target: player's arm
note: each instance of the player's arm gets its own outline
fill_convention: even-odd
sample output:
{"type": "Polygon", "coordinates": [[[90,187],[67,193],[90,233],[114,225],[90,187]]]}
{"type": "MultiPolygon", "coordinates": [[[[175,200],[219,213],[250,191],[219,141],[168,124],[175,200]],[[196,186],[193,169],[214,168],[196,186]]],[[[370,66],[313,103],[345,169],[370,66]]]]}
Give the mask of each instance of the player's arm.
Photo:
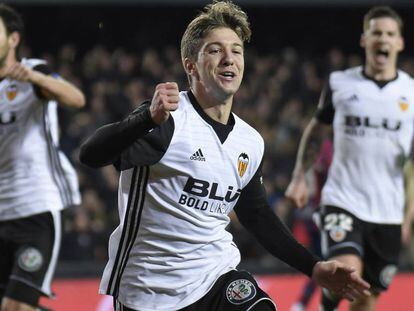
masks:
{"type": "Polygon", "coordinates": [[[7,76],[12,79],[33,84],[36,88],[40,89],[41,96],[49,100],[55,100],[60,104],[68,107],[77,108],[82,108],[85,104],[85,98],[83,93],[75,86],[62,78],[47,74],[39,70],[32,69],[19,62],[16,62],[8,68],[7,76]]]}
{"type": "Polygon", "coordinates": [[[403,244],[408,245],[412,237],[412,228],[414,221],[414,162],[411,158],[406,164],[404,168],[405,177],[406,201],[404,220],[402,226],[402,240],[403,244]]]}
{"type": "Polygon", "coordinates": [[[300,208],[306,206],[308,199],[308,189],[305,177],[305,173],[315,161],[323,139],[322,131],[326,130],[326,126],[329,126],[333,122],[334,111],[331,100],[331,92],[327,86],[323,91],[321,95],[316,116],[313,117],[305,129],[300,140],[294,170],[292,174],[292,178],[285,193],[286,197],[292,200],[295,205],[300,208]]]}
{"type": "Polygon", "coordinates": [[[157,86],[153,97],[151,103],[147,102],[143,104],[125,119],[122,121],[106,125],[100,128],[80,146],[80,161],[84,164],[96,168],[111,164],[115,164],[118,169],[123,170],[136,165],[148,165],[156,163],[165,152],[170,142],[174,128],[174,123],[170,115],[170,111],[175,111],[178,107],[179,93],[177,83],[162,83],[157,86]]]}
{"type": "Polygon", "coordinates": [[[242,191],[240,197],[234,210],[236,213],[241,224],[273,255],[298,270],[312,278],[317,284],[327,288],[340,295],[348,299],[353,300],[369,294],[368,289],[369,285],[355,274],[355,270],[336,261],[325,262],[311,253],[295,239],[289,230],[275,214],[271,209],[267,202],[265,189],[261,181],[262,179],[261,168],[259,168],[255,175],[249,183],[242,191]]]}
{"type": "Polygon", "coordinates": [[[298,242],[296,240],[288,229],[271,209],[268,203],[266,194],[262,179],[261,166],[250,182],[242,191],[240,197],[234,210],[241,224],[256,237],[259,242],[273,255],[305,274],[311,277],[313,267],[320,259],[312,254],[298,242]]]}

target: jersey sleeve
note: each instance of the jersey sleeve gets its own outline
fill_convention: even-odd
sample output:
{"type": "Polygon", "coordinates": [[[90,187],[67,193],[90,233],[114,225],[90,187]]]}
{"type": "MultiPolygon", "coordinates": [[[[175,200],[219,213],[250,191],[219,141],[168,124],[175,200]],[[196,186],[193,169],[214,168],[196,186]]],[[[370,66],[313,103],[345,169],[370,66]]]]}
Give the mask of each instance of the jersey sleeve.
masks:
{"type": "MultiPolygon", "coordinates": [[[[50,75],[53,73],[47,64],[39,64],[35,66],[31,69],[40,72],[46,75],[50,75]]],[[[34,91],[36,95],[38,98],[43,100],[47,98],[43,95],[41,88],[36,85],[33,85],[34,91]]]]}
{"type": "Polygon", "coordinates": [[[328,83],[322,91],[320,96],[318,105],[315,117],[320,122],[329,125],[333,123],[334,115],[335,112],[332,100],[332,92],[330,87],[328,83]]]}
{"type": "Polygon", "coordinates": [[[122,121],[106,125],[100,128],[80,146],[80,162],[91,167],[96,168],[111,164],[114,164],[118,170],[125,170],[135,166],[147,165],[151,165],[157,162],[161,159],[168,147],[174,131],[174,122],[171,115],[167,121],[158,126],[152,120],[149,109],[150,102],[145,102],[126,118],[122,121]]]}
{"type": "Polygon", "coordinates": [[[119,158],[113,163],[118,170],[125,170],[137,166],[153,165],[161,160],[168,148],[174,132],[175,127],[173,118],[171,114],[167,121],[166,121],[159,126],[153,129],[141,138],[134,141],[132,145],[120,154],[119,158]]]}
{"type": "Polygon", "coordinates": [[[271,209],[268,203],[265,189],[262,180],[262,163],[254,176],[250,181],[243,189],[239,199],[234,209],[241,223],[249,232],[253,234],[260,243],[273,255],[298,270],[309,276],[312,276],[313,267],[320,259],[312,254],[295,239],[289,230],[275,214],[271,209]]]}

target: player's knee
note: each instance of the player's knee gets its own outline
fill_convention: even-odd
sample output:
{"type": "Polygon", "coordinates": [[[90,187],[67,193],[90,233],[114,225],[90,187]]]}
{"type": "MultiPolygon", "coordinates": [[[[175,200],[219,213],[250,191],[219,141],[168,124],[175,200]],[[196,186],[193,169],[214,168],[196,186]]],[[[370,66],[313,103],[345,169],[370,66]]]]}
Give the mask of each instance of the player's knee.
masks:
{"type": "Polygon", "coordinates": [[[7,298],[3,298],[1,306],[1,311],[36,311],[36,308],[25,303],[20,302],[13,299],[7,298]]]}

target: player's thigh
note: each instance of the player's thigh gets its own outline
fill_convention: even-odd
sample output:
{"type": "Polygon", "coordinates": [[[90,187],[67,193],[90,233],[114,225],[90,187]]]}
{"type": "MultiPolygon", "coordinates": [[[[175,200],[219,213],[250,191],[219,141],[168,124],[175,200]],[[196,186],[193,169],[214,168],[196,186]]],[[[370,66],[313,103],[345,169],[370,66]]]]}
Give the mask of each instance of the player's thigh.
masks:
{"type": "Polygon", "coordinates": [[[239,271],[233,270],[221,276],[215,283],[211,290],[202,298],[193,304],[181,310],[182,311],[234,311],[257,310],[253,308],[256,306],[268,305],[272,308],[269,310],[277,310],[275,303],[271,299],[258,285],[256,281],[251,274],[246,271],[239,271]]]}
{"type": "Polygon", "coordinates": [[[4,295],[9,298],[33,306],[37,306],[40,296],[51,296],[50,282],[55,269],[60,243],[60,233],[61,229],[60,216],[60,212],[47,212],[16,220],[11,235],[12,242],[15,250],[13,266],[4,295]]]}
{"type": "Polygon", "coordinates": [[[355,257],[364,258],[364,245],[363,240],[364,230],[362,222],[355,216],[344,209],[332,206],[323,206],[321,210],[321,246],[323,257],[327,259],[347,255],[354,255],[349,257],[351,261],[355,257]]]}
{"type": "MultiPolygon", "coordinates": [[[[215,283],[210,291],[200,299],[194,303],[180,310],[181,311],[276,311],[277,309],[276,305],[266,293],[262,290],[260,288],[251,274],[245,271],[239,271],[233,270],[221,276],[215,283]]],[[[124,306],[116,300],[114,300],[114,311],[135,311],[124,306]]]]}
{"type": "Polygon", "coordinates": [[[1,307],[1,311],[5,310],[6,311],[35,311],[39,310],[35,307],[10,298],[5,297],[2,302],[1,307]]]}
{"type": "Polygon", "coordinates": [[[369,229],[365,237],[366,241],[364,263],[364,278],[370,283],[373,290],[379,293],[388,289],[397,271],[397,267],[401,246],[401,225],[370,224],[365,225],[369,229]]]}
{"type": "Polygon", "coordinates": [[[13,265],[14,255],[12,246],[8,238],[9,236],[9,221],[1,221],[0,224],[0,304],[4,294],[13,265]]]}

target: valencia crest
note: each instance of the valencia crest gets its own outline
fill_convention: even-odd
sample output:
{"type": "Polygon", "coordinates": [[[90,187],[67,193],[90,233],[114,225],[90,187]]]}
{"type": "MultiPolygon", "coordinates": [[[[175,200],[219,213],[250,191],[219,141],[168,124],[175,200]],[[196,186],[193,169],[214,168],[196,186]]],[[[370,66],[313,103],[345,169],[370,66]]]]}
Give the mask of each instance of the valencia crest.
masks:
{"type": "Polygon", "coordinates": [[[243,177],[247,169],[249,162],[249,156],[245,153],[241,153],[238,158],[238,172],[240,177],[243,177]]]}

